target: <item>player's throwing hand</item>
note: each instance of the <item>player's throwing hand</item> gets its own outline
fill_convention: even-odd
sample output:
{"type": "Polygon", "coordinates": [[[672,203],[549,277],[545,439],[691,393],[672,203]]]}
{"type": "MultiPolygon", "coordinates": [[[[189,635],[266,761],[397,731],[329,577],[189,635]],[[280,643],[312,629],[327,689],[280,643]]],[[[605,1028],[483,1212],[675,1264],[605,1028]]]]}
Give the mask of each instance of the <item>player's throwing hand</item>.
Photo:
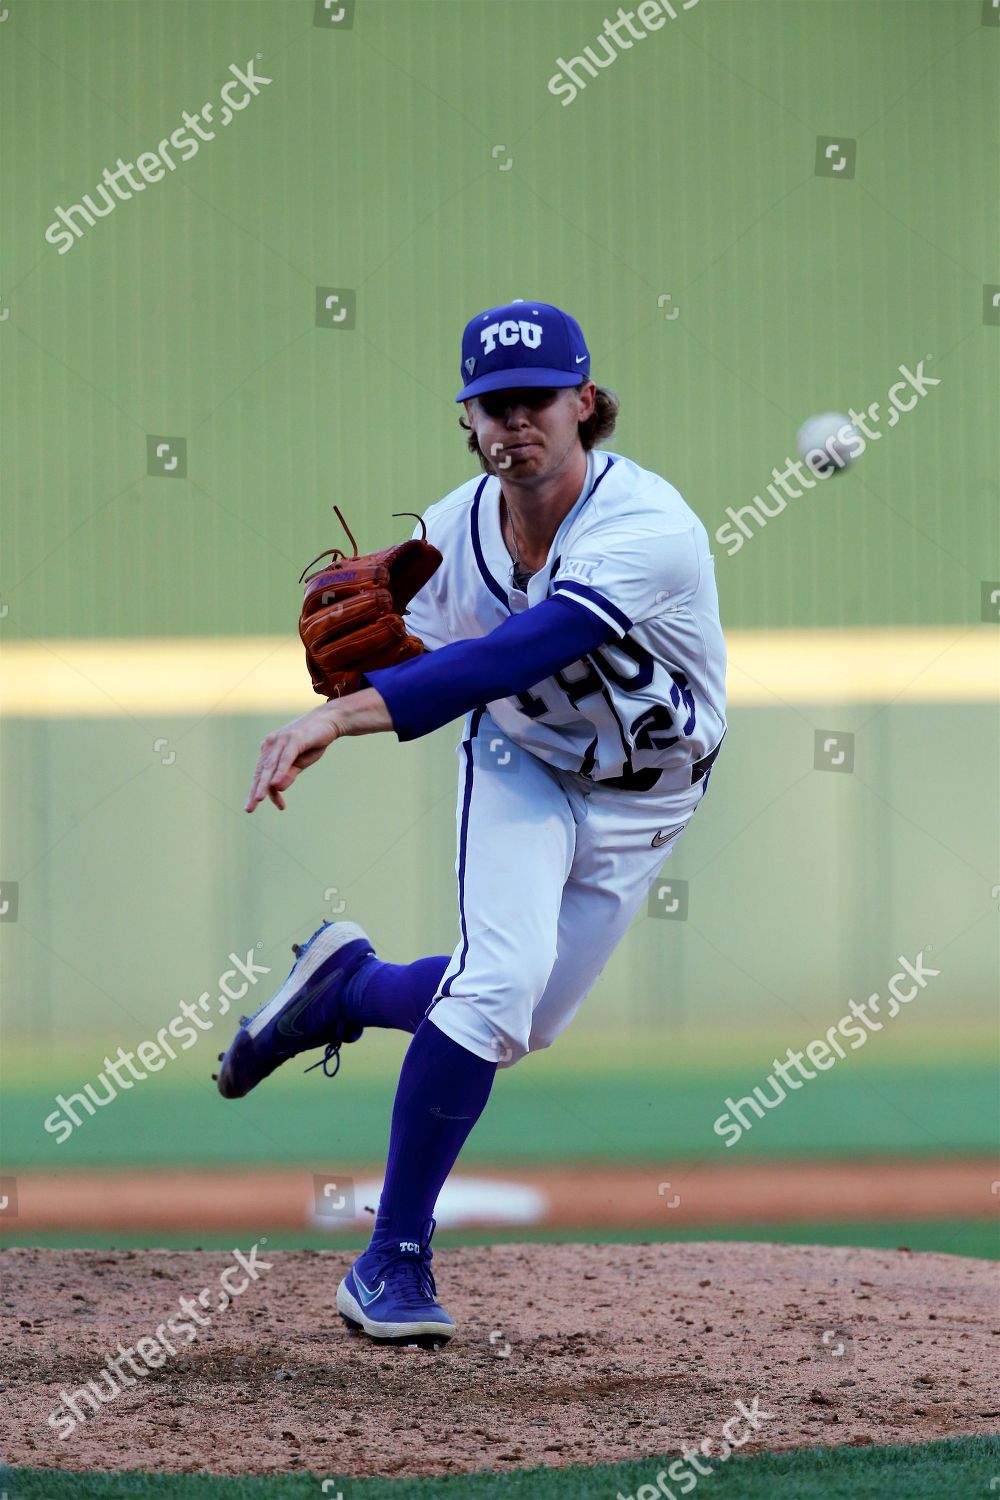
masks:
{"type": "Polygon", "coordinates": [[[317,762],[331,743],[337,738],[392,731],[393,723],[384,700],[375,688],[365,688],[344,698],[339,698],[319,706],[269,735],[263,741],[245,809],[249,813],[268,796],[279,810],[286,809],[282,792],[289,788],[301,772],[317,762]]]}
{"type": "Polygon", "coordinates": [[[323,704],[269,735],[263,741],[245,809],[249,813],[267,796],[280,811],[286,809],[282,792],[290,787],[299,774],[318,760],[330,744],[344,732],[338,721],[335,704],[323,704]]]}

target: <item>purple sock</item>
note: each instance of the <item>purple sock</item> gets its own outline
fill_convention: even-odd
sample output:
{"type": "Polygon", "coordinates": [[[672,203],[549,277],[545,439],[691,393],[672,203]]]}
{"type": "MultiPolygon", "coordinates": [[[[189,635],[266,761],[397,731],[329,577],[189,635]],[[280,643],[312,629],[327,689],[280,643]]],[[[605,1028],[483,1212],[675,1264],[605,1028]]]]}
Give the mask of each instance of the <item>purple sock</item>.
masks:
{"type": "Polygon", "coordinates": [[[407,965],[397,965],[371,958],[362,963],[344,988],[343,1007],[348,1016],[362,1025],[405,1030],[414,1033],[436,993],[442,977],[450,961],[450,955],[423,958],[407,965]]]}
{"type": "Polygon", "coordinates": [[[482,1059],[448,1037],[428,1018],[419,1025],[404,1059],[394,1102],[386,1175],[372,1241],[387,1239],[421,1240],[423,1226],[433,1214],[437,1197],[461,1150],[486,1105],[498,1064],[482,1059]]]}

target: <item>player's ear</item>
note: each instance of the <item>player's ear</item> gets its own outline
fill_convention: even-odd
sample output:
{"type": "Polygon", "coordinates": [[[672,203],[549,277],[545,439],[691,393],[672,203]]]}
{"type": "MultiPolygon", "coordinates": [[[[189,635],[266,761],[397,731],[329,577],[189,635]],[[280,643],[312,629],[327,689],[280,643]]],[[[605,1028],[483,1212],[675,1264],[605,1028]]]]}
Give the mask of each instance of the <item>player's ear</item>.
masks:
{"type": "Polygon", "coordinates": [[[594,413],[597,388],[596,383],[590,380],[585,380],[577,389],[577,396],[580,404],[578,408],[578,421],[586,421],[594,413]]]}

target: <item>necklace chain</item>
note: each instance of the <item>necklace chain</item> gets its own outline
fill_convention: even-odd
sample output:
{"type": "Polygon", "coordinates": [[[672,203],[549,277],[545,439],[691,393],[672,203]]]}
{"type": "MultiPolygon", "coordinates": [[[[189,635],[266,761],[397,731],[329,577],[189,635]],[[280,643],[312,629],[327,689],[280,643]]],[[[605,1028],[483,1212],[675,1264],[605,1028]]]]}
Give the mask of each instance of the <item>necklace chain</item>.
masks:
{"type": "Polygon", "coordinates": [[[505,496],[504,501],[505,511],[509,526],[514,549],[513,558],[512,576],[516,579],[520,570],[519,566],[520,560],[519,547],[511,511],[505,496]]]}
{"type": "Polygon", "coordinates": [[[519,547],[512,516],[508,507],[507,509],[507,516],[511,534],[514,550],[513,561],[516,572],[520,559],[519,554],[519,547]]]}

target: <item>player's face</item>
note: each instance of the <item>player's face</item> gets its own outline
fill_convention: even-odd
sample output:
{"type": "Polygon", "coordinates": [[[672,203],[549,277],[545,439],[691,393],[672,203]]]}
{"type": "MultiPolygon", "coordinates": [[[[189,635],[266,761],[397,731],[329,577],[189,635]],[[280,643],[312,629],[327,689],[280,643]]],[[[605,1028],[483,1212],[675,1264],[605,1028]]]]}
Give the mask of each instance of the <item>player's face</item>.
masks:
{"type": "Polygon", "coordinates": [[[576,388],[517,388],[488,393],[464,402],[468,418],[476,434],[480,448],[500,473],[507,473],[521,484],[548,477],[560,471],[579,448],[578,425],[593,413],[596,385],[589,381],[576,388]]]}

